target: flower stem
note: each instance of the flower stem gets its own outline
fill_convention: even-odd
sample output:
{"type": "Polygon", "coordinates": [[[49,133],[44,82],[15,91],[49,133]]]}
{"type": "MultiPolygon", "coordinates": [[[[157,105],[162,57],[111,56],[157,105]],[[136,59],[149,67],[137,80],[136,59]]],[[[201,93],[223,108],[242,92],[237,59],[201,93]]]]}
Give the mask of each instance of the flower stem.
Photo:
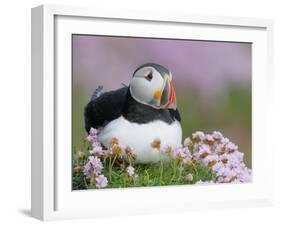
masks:
{"type": "Polygon", "coordinates": [[[159,180],[160,186],[162,183],[163,169],[163,161],[161,157],[160,158],[160,173],[159,180]]]}
{"type": "Polygon", "coordinates": [[[190,161],[190,163],[196,173],[197,176],[198,174],[198,172],[196,166],[193,162],[194,161],[190,161]]]}
{"type": "Polygon", "coordinates": [[[183,162],[181,161],[179,169],[179,174],[178,178],[181,179],[181,177],[183,169],[183,162]]]}
{"type": "Polygon", "coordinates": [[[171,179],[171,183],[173,181],[176,176],[176,160],[174,160],[172,161],[173,175],[171,179]]]}
{"type": "Polygon", "coordinates": [[[117,158],[117,155],[115,155],[112,162],[111,167],[112,169],[113,167],[113,166],[117,158]]]}
{"type": "Polygon", "coordinates": [[[109,158],[109,163],[108,167],[109,173],[109,179],[111,180],[112,167],[111,164],[111,155],[109,158]]]}

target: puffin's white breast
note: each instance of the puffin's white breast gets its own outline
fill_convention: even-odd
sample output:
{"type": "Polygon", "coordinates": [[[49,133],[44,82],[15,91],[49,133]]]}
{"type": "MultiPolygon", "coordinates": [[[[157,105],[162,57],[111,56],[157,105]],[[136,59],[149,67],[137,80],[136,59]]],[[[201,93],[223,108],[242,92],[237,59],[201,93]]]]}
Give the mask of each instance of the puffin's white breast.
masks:
{"type": "Polygon", "coordinates": [[[134,123],[130,122],[122,116],[107,124],[99,133],[98,136],[99,141],[105,146],[108,147],[110,142],[113,138],[117,138],[121,142],[126,145],[132,148],[137,156],[137,162],[141,163],[156,162],[160,161],[160,155],[159,151],[155,150],[151,145],[155,139],[161,139],[161,147],[168,145],[174,148],[181,146],[182,133],[182,129],[180,124],[177,120],[170,125],[162,121],[158,120],[149,123],[143,124],[134,123]]]}

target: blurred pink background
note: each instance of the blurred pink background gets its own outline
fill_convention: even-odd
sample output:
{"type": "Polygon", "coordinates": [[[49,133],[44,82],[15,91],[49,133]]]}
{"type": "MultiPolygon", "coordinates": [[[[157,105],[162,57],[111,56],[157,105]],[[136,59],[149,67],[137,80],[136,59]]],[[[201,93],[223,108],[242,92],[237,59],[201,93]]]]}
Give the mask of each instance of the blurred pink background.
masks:
{"type": "Polygon", "coordinates": [[[200,94],[208,96],[214,93],[221,91],[225,88],[225,83],[233,82],[250,84],[251,80],[251,45],[247,43],[237,43],[221,42],[199,41],[167,40],[161,39],[128,38],[96,36],[73,35],[73,78],[74,86],[81,85],[92,91],[98,84],[102,84],[106,89],[114,89],[122,83],[128,84],[134,70],[140,65],[147,62],[153,62],[161,64],[170,70],[174,77],[175,86],[194,87],[200,89],[200,94]]]}

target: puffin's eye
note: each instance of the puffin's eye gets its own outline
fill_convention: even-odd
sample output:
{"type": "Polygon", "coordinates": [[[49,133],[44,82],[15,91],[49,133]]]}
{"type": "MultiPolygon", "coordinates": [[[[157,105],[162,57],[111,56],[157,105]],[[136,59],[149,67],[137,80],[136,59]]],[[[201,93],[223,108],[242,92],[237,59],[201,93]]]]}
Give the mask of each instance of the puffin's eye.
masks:
{"type": "Polygon", "coordinates": [[[145,78],[149,81],[151,81],[153,77],[153,75],[151,71],[145,78]]]}

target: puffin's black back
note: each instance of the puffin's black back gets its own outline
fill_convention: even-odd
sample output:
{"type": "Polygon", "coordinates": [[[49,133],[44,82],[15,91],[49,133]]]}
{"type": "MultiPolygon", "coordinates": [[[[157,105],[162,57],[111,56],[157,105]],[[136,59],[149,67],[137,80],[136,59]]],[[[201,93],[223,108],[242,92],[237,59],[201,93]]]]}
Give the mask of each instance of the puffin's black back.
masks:
{"type": "Polygon", "coordinates": [[[181,121],[180,115],[178,110],[169,109],[156,109],[146,105],[140,103],[134,100],[130,94],[128,87],[124,87],[114,91],[107,92],[103,94],[97,98],[92,100],[86,105],[84,113],[85,128],[88,133],[91,127],[96,128],[102,127],[111,121],[122,116],[131,122],[142,124],[150,122],[156,120],[161,120],[169,124],[176,120],[181,121]]]}
{"type": "Polygon", "coordinates": [[[123,108],[125,102],[127,98],[128,87],[125,87],[114,91],[110,91],[102,94],[98,98],[94,99],[93,99],[87,104],[85,108],[84,113],[85,128],[88,133],[91,127],[96,128],[98,128],[113,120],[117,118],[121,115],[123,108]]]}

